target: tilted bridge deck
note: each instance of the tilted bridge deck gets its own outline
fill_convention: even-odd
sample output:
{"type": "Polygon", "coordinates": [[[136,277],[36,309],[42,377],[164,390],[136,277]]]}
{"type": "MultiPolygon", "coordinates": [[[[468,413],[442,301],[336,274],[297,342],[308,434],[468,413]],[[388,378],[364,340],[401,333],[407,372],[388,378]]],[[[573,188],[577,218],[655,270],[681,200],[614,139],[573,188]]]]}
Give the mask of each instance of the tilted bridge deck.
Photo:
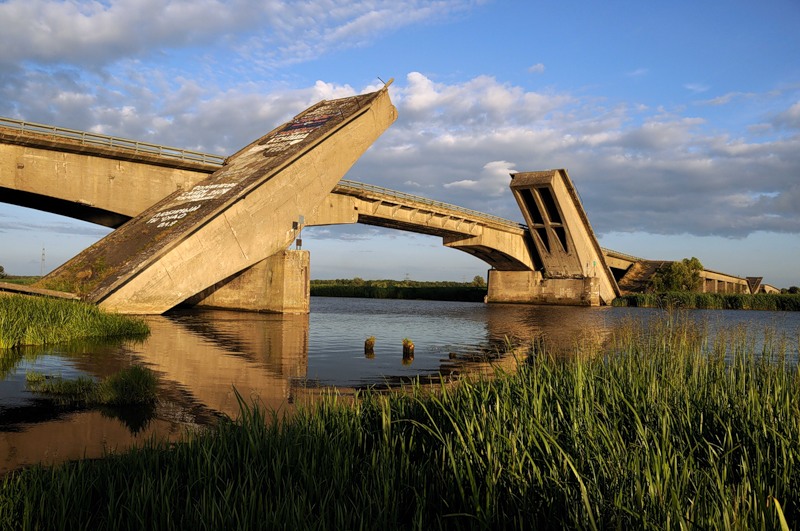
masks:
{"type": "MultiPolygon", "coordinates": [[[[66,287],[105,308],[130,313],[161,313],[212,285],[263,260],[286,248],[292,240],[292,227],[301,213],[314,211],[350,167],[396,118],[396,111],[389,98],[387,86],[373,93],[319,102],[232,155],[212,173],[193,176],[183,183],[137,211],[125,224],[43,278],[41,285],[66,287]]],[[[71,159],[79,168],[66,168],[69,164],[58,164],[59,156],[40,152],[29,158],[18,152],[17,175],[43,173],[38,189],[28,193],[45,195],[64,180],[59,178],[81,175],[80,166],[88,167],[86,137],[65,140],[83,158],[71,159]],[[47,170],[54,171],[56,179],[47,180],[47,170]]],[[[95,172],[87,184],[102,188],[103,199],[121,194],[114,174],[95,172]]],[[[164,150],[149,144],[146,157],[163,159],[164,150]]],[[[127,157],[142,144],[135,143],[115,150],[127,157]]],[[[110,149],[97,146],[98,137],[88,138],[94,149],[110,149]]],[[[132,168],[118,167],[121,177],[132,168]]],[[[54,131],[57,136],[74,132],[54,131]]],[[[42,133],[26,134],[41,139],[42,133]]],[[[135,186],[146,187],[146,181],[135,186]]]]}

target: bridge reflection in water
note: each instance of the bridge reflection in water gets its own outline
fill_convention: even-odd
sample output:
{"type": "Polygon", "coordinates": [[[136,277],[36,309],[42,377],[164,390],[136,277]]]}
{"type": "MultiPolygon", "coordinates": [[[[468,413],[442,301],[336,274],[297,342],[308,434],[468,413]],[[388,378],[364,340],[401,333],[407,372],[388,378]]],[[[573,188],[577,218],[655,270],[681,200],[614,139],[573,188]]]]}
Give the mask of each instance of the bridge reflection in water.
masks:
{"type": "MultiPolygon", "coordinates": [[[[321,386],[357,386],[438,374],[483,372],[490,366],[514,370],[515,359],[481,355],[497,353],[507,338],[520,345],[542,336],[549,347],[566,355],[579,346],[585,351],[597,351],[620,323],[663,314],[658,310],[606,307],[568,307],[397,300],[314,298],[311,315],[287,315],[218,311],[180,311],[148,318],[153,334],[145,341],[102,346],[52,348],[29,354],[0,376],[0,474],[26,464],[102,456],[105,451],[119,451],[152,437],[175,440],[188,429],[206,425],[222,414],[235,417],[239,411],[234,386],[246,400],[258,399],[265,407],[291,413],[299,403],[319,398],[321,386]],[[144,364],[158,373],[160,380],[160,399],[151,419],[130,419],[117,412],[102,412],[61,408],[24,390],[25,371],[33,370],[71,378],[84,373],[101,379],[135,363],[144,364]],[[413,365],[403,365],[401,343],[403,336],[410,336],[417,345],[413,365]],[[377,337],[374,359],[364,357],[363,342],[369,334],[377,337]]],[[[768,326],[795,338],[800,328],[800,313],[696,311],[692,315],[728,326],[745,326],[759,334],[768,326]]]]}
{"type": "MultiPolygon", "coordinates": [[[[377,384],[415,377],[486,370],[486,353],[497,354],[506,337],[521,343],[544,333],[550,342],[568,345],[581,336],[601,340],[609,323],[608,308],[534,307],[424,301],[393,301],[315,298],[314,311],[309,315],[287,315],[221,311],[180,311],[161,316],[146,317],[153,333],[146,341],[107,346],[87,345],[63,354],[53,347],[25,357],[2,384],[8,390],[16,386],[19,392],[0,392],[0,473],[31,463],[103,456],[106,451],[119,451],[154,436],[175,441],[187,429],[207,424],[220,414],[236,417],[239,407],[233,387],[248,401],[255,399],[268,408],[291,413],[298,403],[318,398],[321,387],[377,384]],[[83,373],[101,379],[134,363],[144,364],[160,375],[160,400],[151,418],[133,422],[112,412],[58,407],[51,402],[24,391],[25,372],[32,370],[71,378],[83,373]],[[416,358],[411,366],[402,364],[401,337],[409,336],[416,342],[416,358]],[[364,358],[363,340],[369,335],[378,336],[375,359],[364,358]]],[[[515,361],[507,358],[504,367],[513,369],[515,361]]]]}

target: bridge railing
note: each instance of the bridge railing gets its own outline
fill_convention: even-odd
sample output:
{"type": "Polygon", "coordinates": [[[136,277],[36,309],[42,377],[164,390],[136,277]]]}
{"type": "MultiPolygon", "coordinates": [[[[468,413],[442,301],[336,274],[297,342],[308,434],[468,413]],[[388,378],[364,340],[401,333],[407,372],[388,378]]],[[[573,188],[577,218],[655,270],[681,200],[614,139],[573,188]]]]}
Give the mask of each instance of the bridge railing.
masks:
{"type": "Polygon", "coordinates": [[[623,253],[603,247],[601,249],[603,253],[607,254],[611,254],[616,256],[622,259],[628,260],[632,262],[637,262],[644,261],[644,259],[628,254],[623,253]]]}
{"type": "Polygon", "coordinates": [[[24,121],[0,117],[0,126],[21,131],[76,141],[84,145],[99,146],[127,150],[137,153],[150,154],[185,161],[198,162],[207,164],[220,165],[224,163],[225,157],[217,155],[182,149],[105,135],[24,121]]]}
{"type": "Polygon", "coordinates": [[[339,180],[337,187],[347,188],[357,191],[371,192],[389,196],[396,199],[411,201],[428,205],[443,210],[448,210],[457,212],[469,218],[476,218],[488,221],[497,224],[514,228],[528,229],[526,225],[522,224],[496,216],[478,211],[422,197],[365,183],[346,180],[339,180]]]}

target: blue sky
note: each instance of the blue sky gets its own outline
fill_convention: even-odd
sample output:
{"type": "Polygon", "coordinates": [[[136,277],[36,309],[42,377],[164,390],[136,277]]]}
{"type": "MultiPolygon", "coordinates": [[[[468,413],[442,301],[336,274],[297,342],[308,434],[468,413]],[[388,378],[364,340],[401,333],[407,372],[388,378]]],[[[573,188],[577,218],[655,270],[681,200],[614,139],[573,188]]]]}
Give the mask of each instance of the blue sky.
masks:
{"type": "MultiPolygon", "coordinates": [[[[522,221],[509,187],[509,172],[567,167],[602,246],[651,259],[699,258],[707,268],[742,276],[760,276],[777,287],[800,285],[800,31],[800,4],[795,0],[638,2],[441,0],[437,1],[339,0],[295,2],[240,0],[139,0],[105,1],[0,0],[0,115],[221,154],[232,153],[316,101],[373,90],[392,77],[391,95],[400,117],[345,177],[416,194],[522,221]]],[[[440,239],[358,225],[304,230],[304,247],[312,252],[312,278],[362,277],[470,280],[488,267],[469,255],[442,246],[440,239]]],[[[39,274],[43,247],[48,271],[107,233],[107,229],[0,203],[0,263],[12,274],[39,274]]]]}

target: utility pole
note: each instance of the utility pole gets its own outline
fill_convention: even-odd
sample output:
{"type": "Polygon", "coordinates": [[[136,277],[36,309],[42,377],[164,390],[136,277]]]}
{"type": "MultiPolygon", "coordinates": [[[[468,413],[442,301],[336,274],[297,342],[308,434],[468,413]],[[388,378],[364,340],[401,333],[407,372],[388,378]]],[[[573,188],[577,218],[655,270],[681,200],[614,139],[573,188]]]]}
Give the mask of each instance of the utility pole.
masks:
{"type": "Polygon", "coordinates": [[[43,245],[42,250],[40,266],[40,276],[44,276],[45,264],[45,249],[43,245]]]}

